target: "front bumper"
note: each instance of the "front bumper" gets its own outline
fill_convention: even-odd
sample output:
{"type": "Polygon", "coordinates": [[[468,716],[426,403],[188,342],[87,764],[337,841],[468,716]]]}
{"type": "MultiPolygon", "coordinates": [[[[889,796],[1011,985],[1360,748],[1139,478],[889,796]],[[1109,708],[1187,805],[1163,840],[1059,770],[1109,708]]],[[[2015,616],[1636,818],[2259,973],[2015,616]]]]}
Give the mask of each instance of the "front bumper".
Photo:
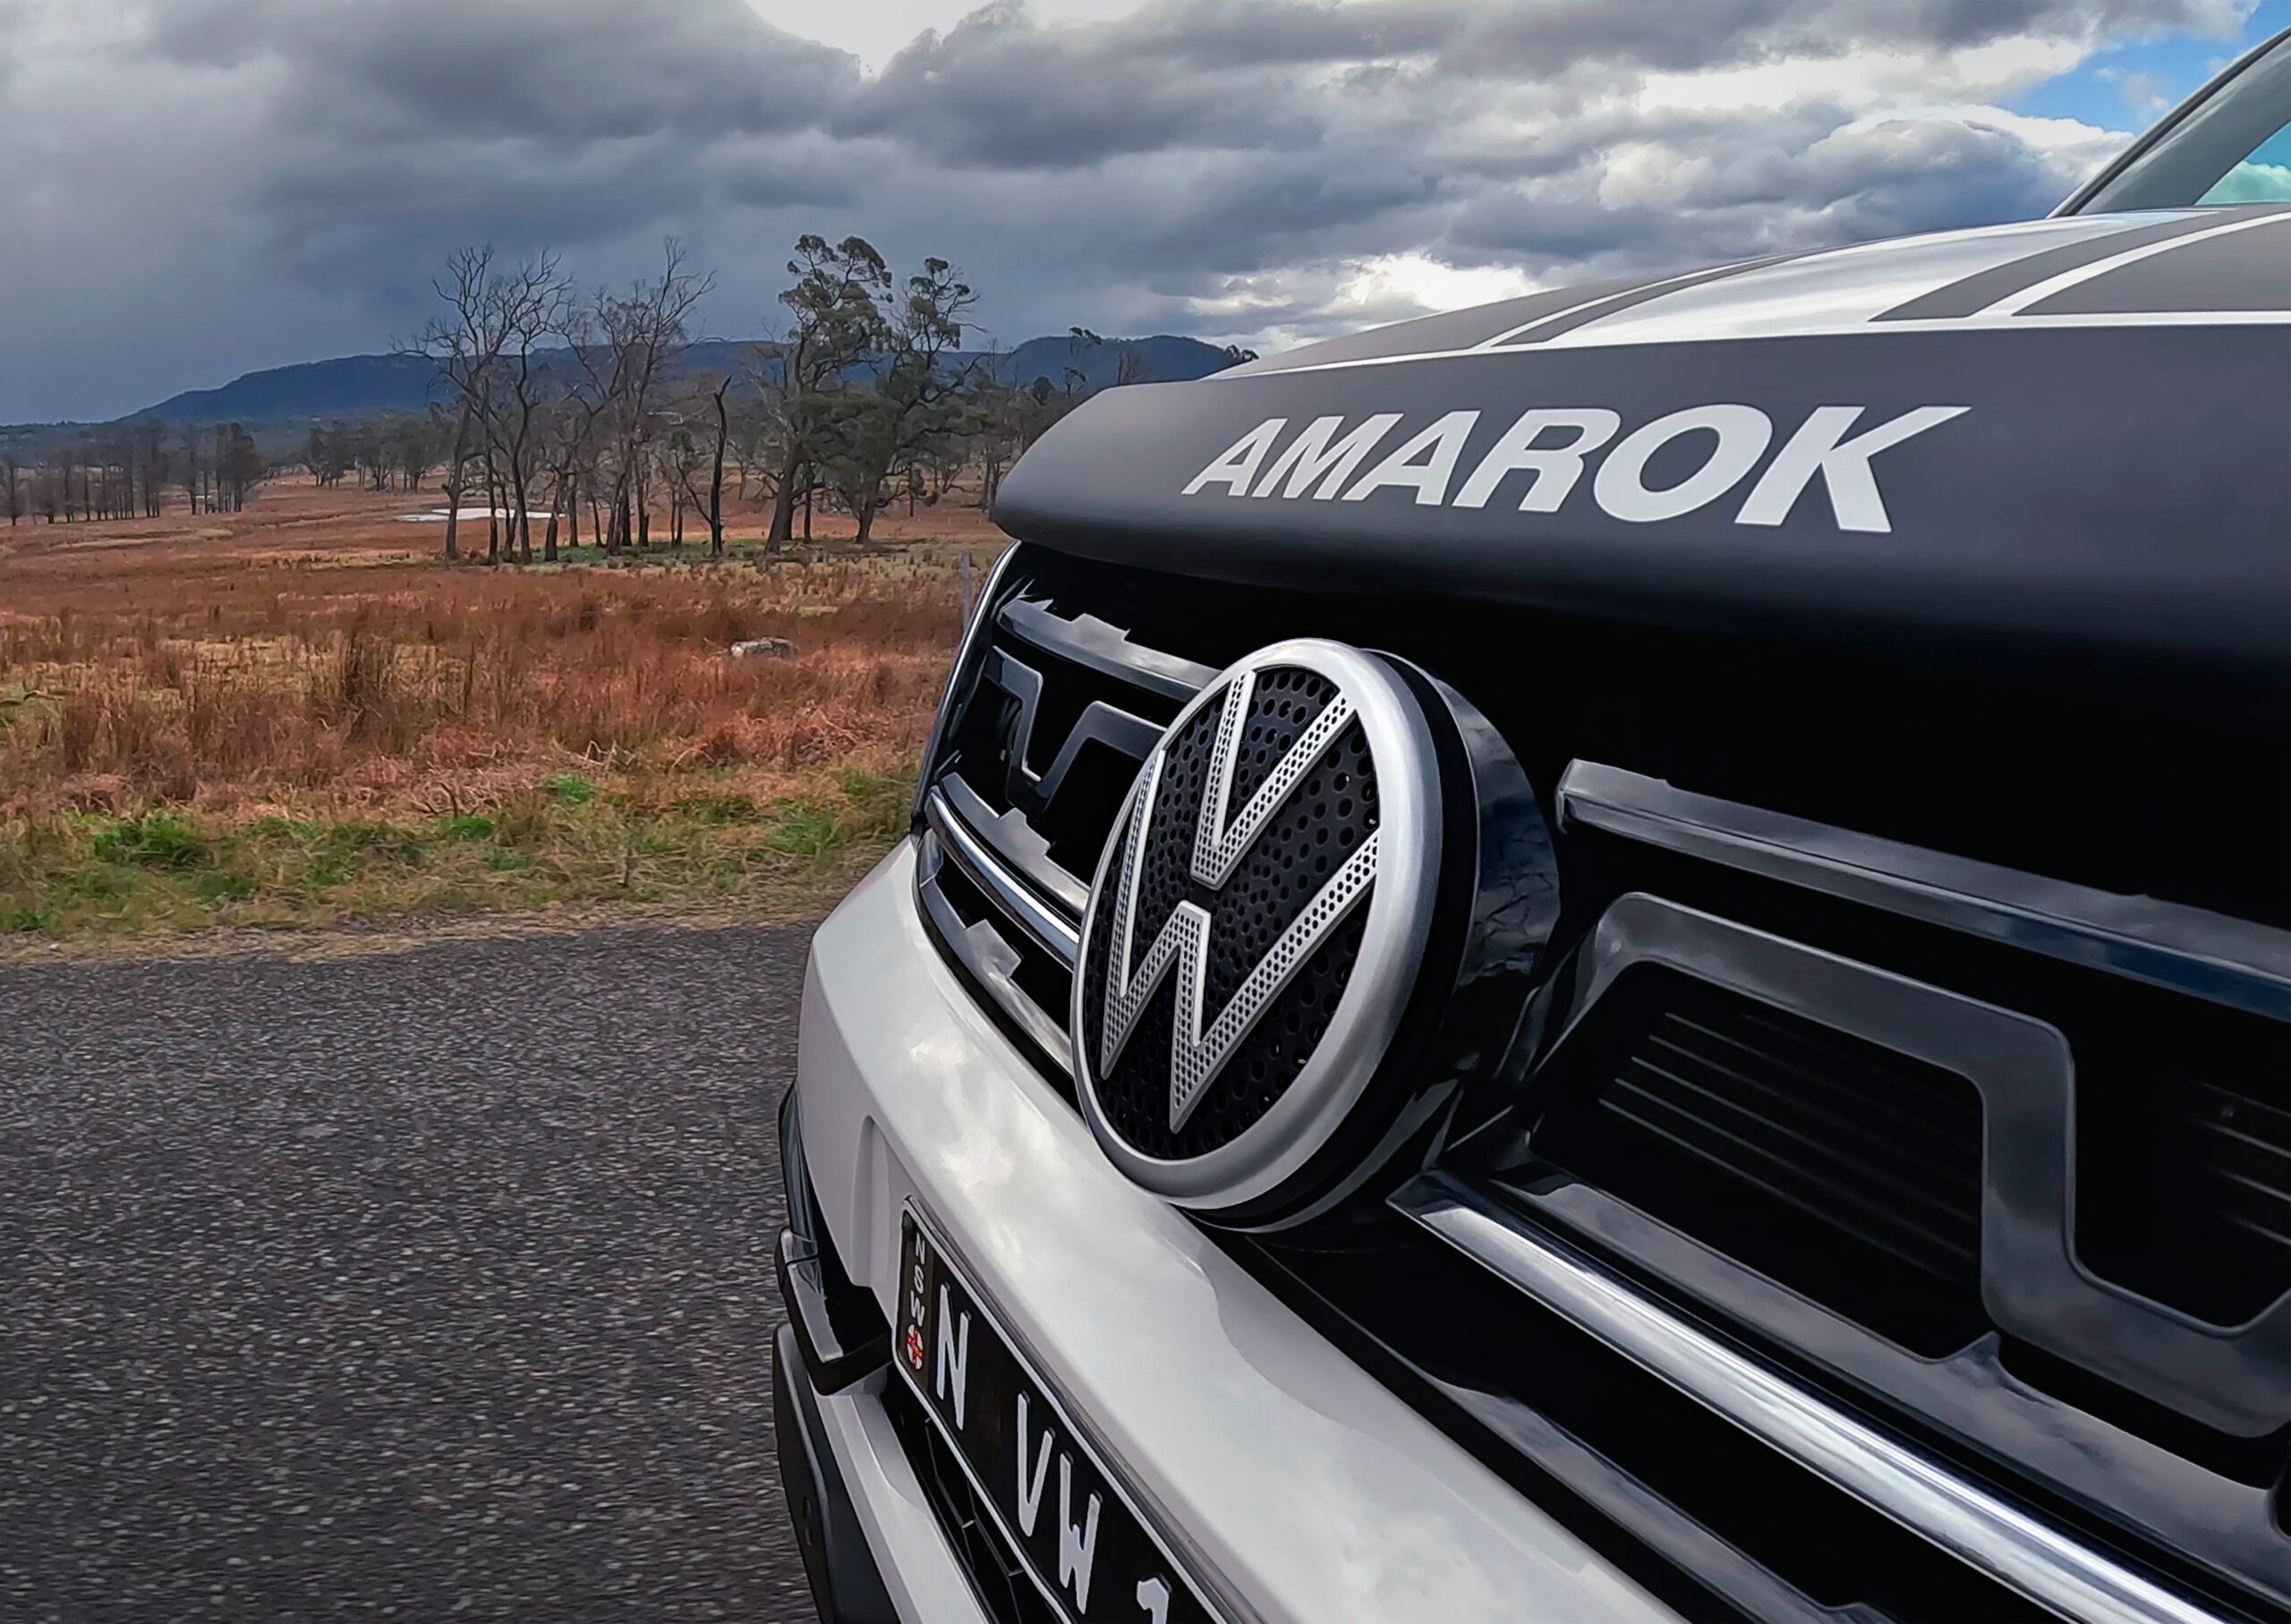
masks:
{"type": "MultiPolygon", "coordinates": [[[[1053,1387],[1203,1586],[1233,1620],[1650,1620],[1673,1616],[1629,1578],[1511,1488],[1310,1329],[1189,1221],[1115,1172],[1079,1119],[978,1008],[926,936],[914,902],[914,850],[905,845],[856,889],[815,936],[804,999],[798,1083],[803,1146],[822,1221],[852,1280],[895,1314],[900,1203],[911,1200],[932,1217],[1004,1330],[1053,1387]]],[[[915,1519],[930,1516],[882,1408],[878,1379],[820,1401],[839,1424],[822,1428],[899,1617],[921,1624],[979,1615],[946,1599],[946,1575],[961,1573],[944,1542],[919,1552],[915,1519]]]]}

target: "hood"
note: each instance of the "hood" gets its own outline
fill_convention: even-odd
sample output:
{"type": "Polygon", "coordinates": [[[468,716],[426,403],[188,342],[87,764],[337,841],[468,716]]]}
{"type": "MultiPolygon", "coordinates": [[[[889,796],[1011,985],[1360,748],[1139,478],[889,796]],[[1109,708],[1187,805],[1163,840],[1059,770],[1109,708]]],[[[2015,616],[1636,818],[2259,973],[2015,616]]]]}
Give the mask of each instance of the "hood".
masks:
{"type": "Polygon", "coordinates": [[[1856,637],[1878,627],[1963,647],[2069,642],[2291,671],[2291,205],[2065,218],[1920,237],[1639,281],[1555,291],[1335,340],[1185,384],[1130,386],[1097,395],[1029,448],[1003,482],[994,516],[1014,536],[1090,557],[1276,586],[1497,599],[1566,612],[1738,631],[1755,624],[1856,637]]]}

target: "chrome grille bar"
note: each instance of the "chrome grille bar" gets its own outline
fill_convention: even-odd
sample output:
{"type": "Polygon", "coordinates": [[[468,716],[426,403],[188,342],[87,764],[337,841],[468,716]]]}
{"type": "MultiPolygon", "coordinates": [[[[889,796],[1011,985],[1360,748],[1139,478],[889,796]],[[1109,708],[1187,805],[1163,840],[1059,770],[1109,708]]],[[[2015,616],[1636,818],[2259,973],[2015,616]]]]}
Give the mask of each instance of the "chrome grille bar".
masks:
{"type": "Polygon", "coordinates": [[[988,897],[1018,926],[1070,970],[1079,954],[1079,929],[1043,900],[993,855],[954,812],[941,791],[933,787],[925,802],[926,819],[946,850],[988,897]]]}
{"type": "Polygon", "coordinates": [[[1540,1305],[1839,1489],[2043,1607],[2083,1624],[2219,1624],[2217,1616],[2101,1552],[2087,1547],[1784,1378],[1664,1308],[1563,1240],[1442,1173],[1419,1176],[1391,1197],[1393,1207],[1540,1305]]]}
{"type": "Polygon", "coordinates": [[[1665,781],[1579,760],[1563,774],[1559,791],[1561,826],[1581,826],[2142,982],[2278,1020],[2291,1020],[2291,932],[2186,906],[2103,891],[1927,850],[1674,788],[1665,781]]]}
{"type": "Polygon", "coordinates": [[[935,864],[945,858],[947,847],[927,836],[924,865],[917,875],[917,893],[924,910],[942,940],[980,986],[1063,1073],[1071,1074],[1069,1046],[1065,1028],[1032,999],[1015,980],[1020,957],[987,919],[965,925],[946,898],[935,872],[935,864]]]}

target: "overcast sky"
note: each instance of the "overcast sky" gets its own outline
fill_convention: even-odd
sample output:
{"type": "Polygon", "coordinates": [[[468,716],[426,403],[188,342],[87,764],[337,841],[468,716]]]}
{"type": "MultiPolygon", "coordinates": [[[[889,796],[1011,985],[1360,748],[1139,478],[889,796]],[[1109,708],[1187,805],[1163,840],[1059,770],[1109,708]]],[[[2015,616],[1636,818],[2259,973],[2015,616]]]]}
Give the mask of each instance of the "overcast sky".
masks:
{"type": "Polygon", "coordinates": [[[108,417],[257,368],[384,347],[426,315],[427,278],[456,246],[490,240],[511,256],[553,245],[585,280],[623,282],[673,233],[720,276],[707,325],[722,336],[765,331],[796,235],[864,234],[901,265],[937,253],[971,274],[989,334],[1007,343],[1079,323],[1106,333],[1185,332],[1261,348],[1592,276],[1695,263],[2040,213],[2216,64],[2291,19],[2291,0],[1042,0],[977,9],[932,0],[0,0],[0,421],[108,417]]]}

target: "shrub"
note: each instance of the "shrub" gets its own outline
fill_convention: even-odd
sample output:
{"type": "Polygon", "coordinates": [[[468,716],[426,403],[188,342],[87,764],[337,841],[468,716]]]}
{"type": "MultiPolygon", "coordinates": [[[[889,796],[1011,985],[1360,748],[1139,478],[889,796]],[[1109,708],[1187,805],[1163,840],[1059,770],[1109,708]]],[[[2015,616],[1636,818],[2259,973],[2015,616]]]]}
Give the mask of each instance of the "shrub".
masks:
{"type": "Polygon", "coordinates": [[[200,866],[211,859],[212,849],[209,842],[187,821],[168,812],[153,812],[141,818],[118,821],[98,830],[91,845],[92,855],[104,862],[181,870],[200,866]]]}

